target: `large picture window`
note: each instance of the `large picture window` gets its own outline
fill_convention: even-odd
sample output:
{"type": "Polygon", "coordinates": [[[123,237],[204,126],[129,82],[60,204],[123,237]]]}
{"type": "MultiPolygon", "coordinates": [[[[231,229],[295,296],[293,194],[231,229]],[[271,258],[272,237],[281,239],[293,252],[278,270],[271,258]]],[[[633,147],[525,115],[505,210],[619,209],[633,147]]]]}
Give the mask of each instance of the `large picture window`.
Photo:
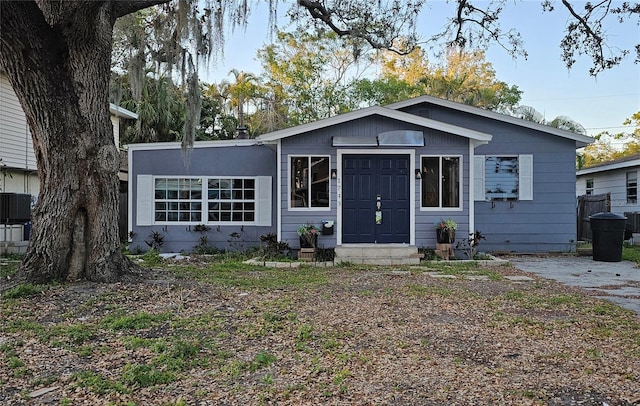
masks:
{"type": "Polygon", "coordinates": [[[145,224],[151,221],[151,217],[147,218],[144,211],[146,204],[144,197],[146,190],[151,189],[153,197],[152,203],[154,223],[160,223],[223,224],[228,223],[262,225],[271,225],[271,177],[208,177],[186,178],[151,177],[147,175],[138,175],[138,224],[145,224]]]}
{"type": "Polygon", "coordinates": [[[425,208],[457,208],[461,207],[461,184],[460,180],[461,162],[461,157],[441,156],[426,157],[426,156],[421,158],[421,206],[425,208]]]}
{"type": "Polygon", "coordinates": [[[329,182],[330,168],[328,156],[292,156],[290,159],[290,207],[295,208],[316,208],[329,207],[329,182]]]}

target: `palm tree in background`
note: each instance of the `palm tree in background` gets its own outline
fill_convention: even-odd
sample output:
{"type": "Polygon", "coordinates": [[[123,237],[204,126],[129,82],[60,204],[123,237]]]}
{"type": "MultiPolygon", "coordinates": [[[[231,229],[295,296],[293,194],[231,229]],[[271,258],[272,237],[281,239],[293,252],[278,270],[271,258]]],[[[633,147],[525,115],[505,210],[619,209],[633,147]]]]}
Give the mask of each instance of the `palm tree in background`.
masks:
{"type": "Polygon", "coordinates": [[[232,69],[229,74],[234,76],[235,82],[230,84],[229,85],[228,92],[230,96],[229,103],[230,107],[236,107],[238,112],[238,128],[242,128],[245,127],[244,111],[245,111],[245,103],[247,110],[251,101],[257,93],[258,87],[258,77],[251,73],[247,73],[236,69],[232,69]]]}
{"type": "Polygon", "coordinates": [[[586,135],[586,129],[579,123],[567,116],[558,116],[551,121],[547,121],[542,114],[532,107],[528,106],[519,106],[513,111],[513,116],[529,121],[550,126],[552,127],[579,134],[586,135]]]}

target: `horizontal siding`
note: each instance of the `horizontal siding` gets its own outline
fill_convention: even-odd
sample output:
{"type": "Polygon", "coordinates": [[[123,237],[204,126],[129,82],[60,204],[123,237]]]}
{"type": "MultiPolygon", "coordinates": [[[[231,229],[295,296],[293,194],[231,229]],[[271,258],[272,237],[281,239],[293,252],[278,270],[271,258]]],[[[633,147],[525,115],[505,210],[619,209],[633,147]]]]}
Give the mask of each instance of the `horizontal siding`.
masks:
{"type": "MultiPolygon", "coordinates": [[[[201,176],[269,176],[275,179],[275,150],[268,146],[246,147],[197,148],[184,155],[180,149],[154,150],[131,150],[133,166],[129,168],[130,196],[130,219],[137,219],[136,209],[137,175],[172,176],[194,177],[201,176]]],[[[260,236],[276,232],[276,206],[272,205],[272,226],[246,226],[236,225],[220,226],[212,225],[210,230],[205,234],[193,231],[193,226],[186,223],[178,225],[167,225],[137,226],[133,221],[132,230],[134,234],[129,249],[146,251],[148,247],[145,241],[150,241],[151,231],[159,231],[165,236],[162,252],[191,252],[199,243],[204,234],[207,238],[207,246],[222,249],[238,250],[261,245],[260,236]],[[240,236],[236,238],[231,234],[240,236]]],[[[272,184],[272,196],[275,195],[275,180],[272,184]]]]}
{"type": "Polygon", "coordinates": [[[31,195],[37,197],[39,193],[39,181],[37,172],[26,172],[22,170],[7,170],[7,176],[0,176],[0,192],[19,193],[26,193],[31,195]]]}
{"type": "Polygon", "coordinates": [[[493,138],[491,142],[476,149],[477,155],[509,155],[532,154],[534,163],[533,170],[534,188],[532,201],[498,202],[475,202],[475,227],[486,236],[487,240],[481,242],[480,250],[486,251],[542,252],[571,250],[576,238],[576,225],[575,142],[570,140],[514,125],[451,110],[437,106],[430,106],[430,118],[492,134],[493,138]]]}
{"type": "Polygon", "coordinates": [[[26,118],[19,102],[5,75],[0,73],[0,157],[5,165],[15,168],[30,170],[34,170],[37,168],[31,135],[26,122],[26,118]]]}
{"type": "Polygon", "coordinates": [[[435,225],[442,219],[452,218],[459,225],[456,234],[456,240],[465,239],[469,233],[469,169],[471,165],[469,161],[469,153],[468,139],[434,131],[427,137],[425,148],[416,149],[416,168],[421,168],[420,155],[435,155],[439,156],[454,155],[460,155],[462,159],[463,178],[462,199],[462,208],[446,209],[424,211],[420,210],[421,204],[421,196],[420,181],[416,184],[416,247],[436,247],[436,236],[435,225]]]}
{"type": "Polygon", "coordinates": [[[114,137],[115,144],[119,149],[120,147],[120,143],[119,122],[119,118],[112,114],[110,117],[112,125],[114,137]]]}
{"type": "MultiPolygon", "coordinates": [[[[289,207],[289,156],[307,156],[312,155],[329,156],[330,169],[338,168],[336,153],[336,149],[331,146],[331,136],[348,136],[352,130],[345,129],[345,127],[354,129],[353,122],[347,124],[329,129],[324,129],[295,137],[283,139],[280,158],[281,162],[281,171],[278,176],[280,181],[281,193],[279,197],[282,215],[281,220],[280,240],[287,241],[292,248],[297,248],[299,244],[297,229],[300,225],[310,223],[320,227],[322,220],[337,221],[336,201],[337,197],[337,179],[329,179],[329,208],[309,209],[293,209],[289,207]]],[[[336,247],[337,235],[334,231],[334,235],[319,235],[318,242],[318,247],[336,247]]]]}

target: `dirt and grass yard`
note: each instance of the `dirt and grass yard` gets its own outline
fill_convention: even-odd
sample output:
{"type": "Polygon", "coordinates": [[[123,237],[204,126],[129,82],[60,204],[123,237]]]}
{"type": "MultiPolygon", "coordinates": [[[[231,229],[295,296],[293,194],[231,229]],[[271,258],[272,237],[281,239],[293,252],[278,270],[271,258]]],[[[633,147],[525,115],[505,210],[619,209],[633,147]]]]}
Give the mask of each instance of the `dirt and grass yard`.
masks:
{"type": "MultiPolygon", "coordinates": [[[[154,267],[133,281],[112,284],[80,283],[46,286],[19,285],[3,293],[0,310],[0,404],[95,405],[572,405],[640,405],[640,320],[632,313],[579,290],[536,277],[523,281],[508,276],[526,275],[508,265],[494,267],[440,262],[419,267],[336,266],[328,267],[270,268],[248,264],[222,256],[148,263],[154,267]]],[[[6,278],[17,264],[5,261],[0,270],[6,278]]]]}

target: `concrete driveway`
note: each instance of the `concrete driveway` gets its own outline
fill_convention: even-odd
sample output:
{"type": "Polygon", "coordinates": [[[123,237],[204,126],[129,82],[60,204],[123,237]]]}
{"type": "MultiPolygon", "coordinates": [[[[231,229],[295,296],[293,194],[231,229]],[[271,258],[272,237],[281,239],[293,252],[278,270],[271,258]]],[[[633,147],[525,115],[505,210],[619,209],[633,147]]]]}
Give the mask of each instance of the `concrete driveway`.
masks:
{"type": "Polygon", "coordinates": [[[633,311],[640,317],[640,270],[634,262],[625,261],[617,262],[610,262],[594,261],[591,257],[567,255],[559,255],[557,256],[517,256],[506,258],[518,269],[536,274],[541,277],[555,280],[568,285],[578,287],[598,293],[597,297],[608,300],[620,306],[633,311]]]}

